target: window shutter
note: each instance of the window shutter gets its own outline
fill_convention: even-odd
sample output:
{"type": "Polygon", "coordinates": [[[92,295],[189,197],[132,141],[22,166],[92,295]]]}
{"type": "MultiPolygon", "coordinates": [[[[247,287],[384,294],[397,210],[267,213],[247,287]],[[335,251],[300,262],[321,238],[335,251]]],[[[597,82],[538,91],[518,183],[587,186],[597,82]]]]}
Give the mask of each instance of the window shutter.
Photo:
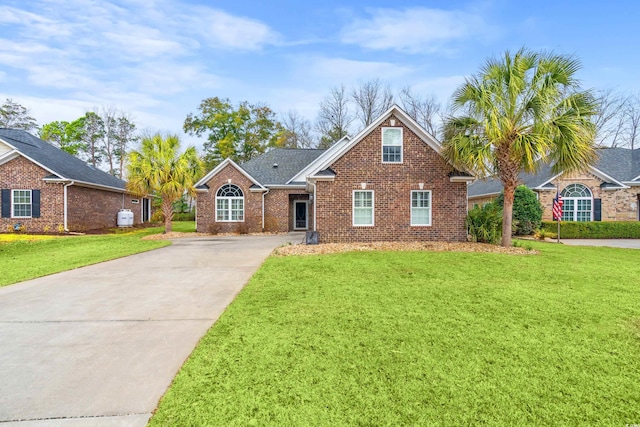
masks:
{"type": "Polygon", "coordinates": [[[32,190],[32,217],[35,218],[39,218],[40,216],[40,190],[32,190]]]}
{"type": "Polygon", "coordinates": [[[602,211],[602,206],[601,199],[594,199],[594,221],[601,221],[602,211]]]}
{"type": "Polygon", "coordinates": [[[11,215],[11,196],[10,189],[2,189],[1,192],[1,216],[4,218],[9,218],[11,215]]]}

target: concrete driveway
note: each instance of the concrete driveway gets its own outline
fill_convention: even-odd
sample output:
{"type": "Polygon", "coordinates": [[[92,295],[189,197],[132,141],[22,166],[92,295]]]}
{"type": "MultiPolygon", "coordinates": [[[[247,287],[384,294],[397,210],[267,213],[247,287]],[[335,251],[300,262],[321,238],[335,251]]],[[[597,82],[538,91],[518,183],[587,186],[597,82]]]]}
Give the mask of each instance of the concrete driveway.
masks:
{"type": "Polygon", "coordinates": [[[300,242],[303,236],[300,232],[287,235],[188,238],[177,240],[169,247],[0,288],[0,423],[4,426],[108,427],[123,426],[144,426],[180,367],[200,339],[274,248],[286,242],[300,242]]]}
{"type": "Polygon", "coordinates": [[[634,249],[640,249],[640,239],[561,239],[561,243],[568,245],[579,246],[599,246],[612,247],[634,249]]]}

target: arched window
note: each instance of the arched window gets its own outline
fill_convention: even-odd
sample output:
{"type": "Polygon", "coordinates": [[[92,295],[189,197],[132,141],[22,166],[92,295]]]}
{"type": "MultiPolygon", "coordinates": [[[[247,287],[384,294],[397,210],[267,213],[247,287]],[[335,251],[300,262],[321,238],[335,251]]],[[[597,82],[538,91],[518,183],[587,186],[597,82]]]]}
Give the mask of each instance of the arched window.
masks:
{"type": "Polygon", "coordinates": [[[593,197],[591,191],[585,186],[581,184],[570,184],[562,191],[563,205],[562,221],[580,221],[584,222],[588,221],[592,221],[592,215],[593,197]]]}
{"type": "Polygon", "coordinates": [[[238,186],[230,184],[225,184],[216,192],[216,221],[223,222],[240,222],[244,221],[244,199],[242,190],[238,186]]]}

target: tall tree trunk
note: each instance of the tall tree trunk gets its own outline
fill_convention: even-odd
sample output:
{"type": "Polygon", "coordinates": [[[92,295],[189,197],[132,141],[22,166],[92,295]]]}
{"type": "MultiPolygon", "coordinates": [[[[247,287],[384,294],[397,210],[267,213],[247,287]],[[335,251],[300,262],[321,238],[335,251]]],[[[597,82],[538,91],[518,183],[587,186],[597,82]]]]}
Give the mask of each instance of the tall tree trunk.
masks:
{"type": "Polygon", "coordinates": [[[162,209],[164,216],[165,220],[165,229],[164,234],[170,233],[172,230],[172,223],[173,207],[172,202],[169,198],[163,197],[162,202],[162,209]]]}
{"type": "Polygon", "coordinates": [[[514,198],[515,190],[515,186],[507,185],[509,186],[504,186],[504,195],[502,233],[501,245],[504,247],[510,247],[512,240],[511,236],[512,230],[512,215],[514,198]]]}

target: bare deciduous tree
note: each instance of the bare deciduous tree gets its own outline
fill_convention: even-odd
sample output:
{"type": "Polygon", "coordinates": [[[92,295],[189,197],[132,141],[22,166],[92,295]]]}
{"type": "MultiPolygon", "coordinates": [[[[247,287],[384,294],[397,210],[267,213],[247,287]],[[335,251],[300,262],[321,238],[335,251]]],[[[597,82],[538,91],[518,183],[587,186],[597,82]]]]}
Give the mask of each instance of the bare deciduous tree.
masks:
{"type": "Polygon", "coordinates": [[[355,118],[349,109],[348,97],[345,85],[332,88],[330,95],[321,102],[316,124],[316,128],[321,136],[319,148],[327,148],[348,134],[349,127],[355,118]]]}
{"type": "Polygon", "coordinates": [[[127,158],[130,144],[137,141],[139,138],[136,134],[136,126],[129,114],[121,112],[120,116],[117,118],[117,122],[115,130],[115,157],[119,164],[119,168],[116,175],[122,180],[125,168],[125,162],[127,158]]]}
{"type": "Polygon", "coordinates": [[[15,102],[11,99],[7,98],[3,105],[0,106],[0,127],[17,129],[21,129],[27,131],[31,131],[37,128],[36,120],[29,115],[29,110],[25,107],[15,102]]]}
{"type": "Polygon", "coordinates": [[[315,145],[311,130],[311,125],[309,121],[303,117],[295,110],[289,110],[286,115],[282,115],[281,122],[285,130],[283,137],[283,142],[281,146],[289,148],[313,148],[315,145]]]}
{"type": "Polygon", "coordinates": [[[441,105],[434,96],[426,97],[422,97],[413,93],[410,87],[406,86],[399,92],[399,96],[402,107],[406,112],[432,135],[437,138],[438,131],[442,123],[442,109],[441,105]]]}
{"type": "Polygon", "coordinates": [[[378,78],[362,82],[355,88],[351,91],[351,96],[356,108],[356,117],[361,121],[361,128],[365,128],[393,105],[394,99],[393,95],[388,85],[383,85],[378,78]]]}
{"type": "Polygon", "coordinates": [[[108,168],[108,172],[113,175],[122,178],[129,143],[136,140],[135,131],[136,126],[131,120],[128,114],[120,111],[113,107],[103,107],[101,117],[104,124],[104,129],[102,141],[102,148],[108,168]]]}
{"type": "Polygon", "coordinates": [[[605,146],[616,147],[624,143],[626,113],[627,107],[630,102],[630,98],[612,90],[603,90],[598,92],[597,97],[599,105],[599,112],[594,118],[597,131],[596,138],[596,143],[601,146],[605,146]]]}
{"type": "Polygon", "coordinates": [[[625,112],[625,120],[627,132],[626,144],[629,148],[634,149],[637,147],[637,143],[640,136],[640,94],[635,95],[630,97],[626,105],[625,112]]]}

